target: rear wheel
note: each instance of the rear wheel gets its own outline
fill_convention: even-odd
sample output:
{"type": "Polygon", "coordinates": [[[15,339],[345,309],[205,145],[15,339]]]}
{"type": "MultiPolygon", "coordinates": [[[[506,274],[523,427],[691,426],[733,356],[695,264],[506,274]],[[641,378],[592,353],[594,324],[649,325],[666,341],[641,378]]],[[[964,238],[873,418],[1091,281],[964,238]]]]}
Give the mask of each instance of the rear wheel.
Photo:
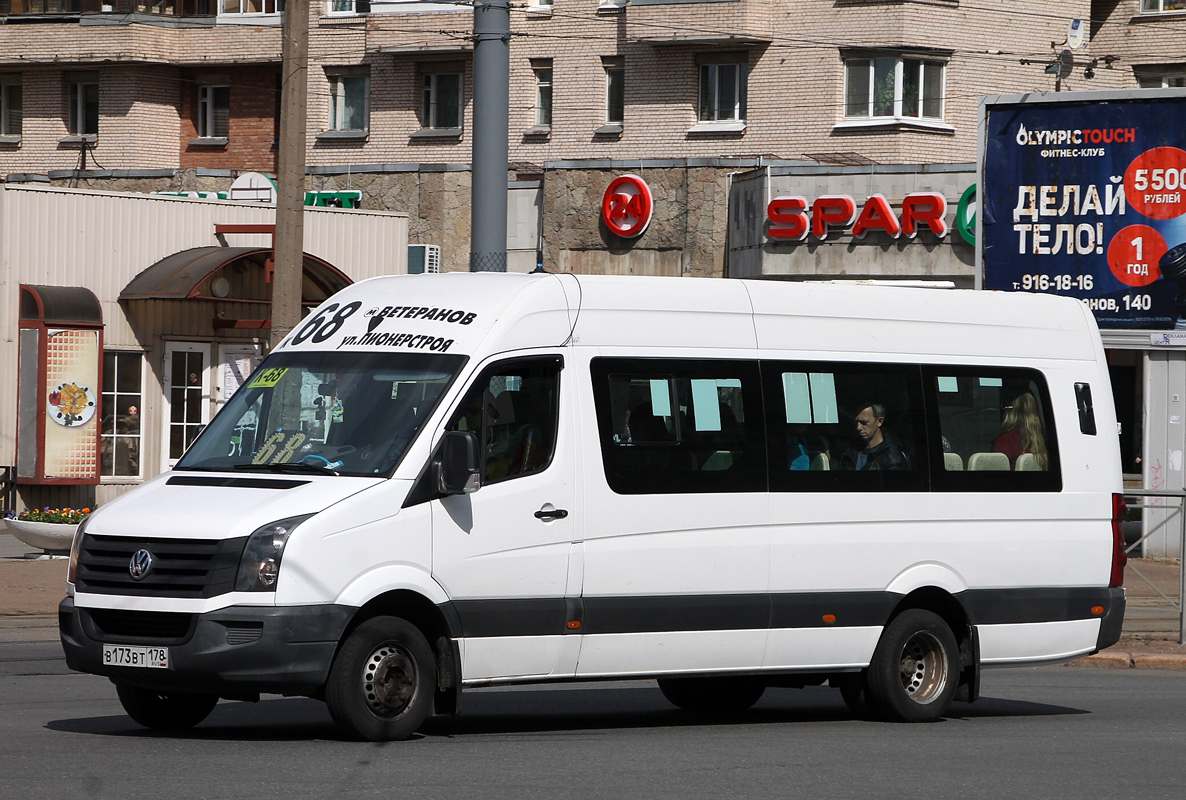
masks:
{"type": "Polygon", "coordinates": [[[326,700],[332,717],[338,725],[356,737],[371,741],[405,740],[416,731],[431,712],[434,700],[436,665],[431,649],[421,632],[407,621],[393,617],[378,617],[362,623],[348,638],[334,661],[326,688],[326,700]]]}
{"type": "Polygon", "coordinates": [[[868,695],[879,712],[890,720],[909,722],[925,722],[937,720],[945,714],[955,694],[959,678],[958,644],[946,622],[933,612],[912,608],[902,613],[887,626],[878,644],[868,671],[867,687],[868,695]]]}
{"type": "Polygon", "coordinates": [[[766,688],[763,683],[749,678],[673,678],[657,680],[659,687],[666,699],[679,708],[703,714],[724,714],[737,713],[747,710],[760,699],[766,688]]]}
{"type": "Polygon", "coordinates": [[[175,731],[188,729],[202,722],[211,712],[218,701],[217,695],[173,693],[165,693],[121,683],[116,683],[118,697],[125,711],[135,722],[150,729],[175,731]]]}

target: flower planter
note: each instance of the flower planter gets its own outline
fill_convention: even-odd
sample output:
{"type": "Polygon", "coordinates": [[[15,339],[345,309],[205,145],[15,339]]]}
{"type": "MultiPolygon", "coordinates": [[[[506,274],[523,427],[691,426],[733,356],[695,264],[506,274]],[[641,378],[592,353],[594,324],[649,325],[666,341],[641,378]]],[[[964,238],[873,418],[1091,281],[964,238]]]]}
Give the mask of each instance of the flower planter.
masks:
{"type": "Polygon", "coordinates": [[[68,552],[71,546],[74,534],[79,524],[39,522],[13,519],[5,519],[5,524],[9,532],[20,541],[33,547],[52,552],[68,552]]]}

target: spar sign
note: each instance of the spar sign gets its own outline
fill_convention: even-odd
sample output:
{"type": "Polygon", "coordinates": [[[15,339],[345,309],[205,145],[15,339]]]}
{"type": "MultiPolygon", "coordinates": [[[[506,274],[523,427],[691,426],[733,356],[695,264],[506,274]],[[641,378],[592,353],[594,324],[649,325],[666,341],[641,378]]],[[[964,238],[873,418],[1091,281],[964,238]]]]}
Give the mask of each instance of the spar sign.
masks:
{"type": "Polygon", "coordinates": [[[900,213],[895,212],[889,200],[882,194],[871,194],[859,209],[853,196],[842,194],[821,195],[811,202],[804,196],[786,196],[773,198],[767,206],[767,236],[776,241],[804,241],[809,235],[820,240],[826,239],[829,234],[850,227],[853,237],[862,238],[871,231],[878,231],[894,238],[901,236],[912,239],[924,228],[941,239],[950,232],[946,222],[947,204],[944,194],[936,192],[908,193],[902,200],[900,213]]]}
{"type": "Polygon", "coordinates": [[[645,181],[637,175],[625,174],[613,180],[607,188],[603,196],[602,207],[602,219],[611,232],[621,237],[634,238],[640,236],[649,224],[653,210],[653,200],[651,192],[645,181]]]}
{"type": "Polygon", "coordinates": [[[1077,298],[1089,305],[1101,327],[1152,329],[1186,328],[1186,251],[1186,190],[1186,93],[1162,93],[1150,99],[1132,99],[1132,94],[1110,96],[1108,102],[1100,102],[1087,93],[1073,93],[1068,99],[1012,98],[986,105],[986,133],[983,189],[984,279],[985,288],[1058,294],[1077,298]]]}

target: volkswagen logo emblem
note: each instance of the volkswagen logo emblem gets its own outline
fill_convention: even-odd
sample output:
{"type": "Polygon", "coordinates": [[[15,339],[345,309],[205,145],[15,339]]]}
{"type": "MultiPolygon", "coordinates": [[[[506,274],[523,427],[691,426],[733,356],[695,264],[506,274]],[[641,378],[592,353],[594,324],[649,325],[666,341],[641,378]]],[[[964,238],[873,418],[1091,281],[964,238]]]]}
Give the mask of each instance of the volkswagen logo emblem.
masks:
{"type": "Polygon", "coordinates": [[[140,580],[147,576],[151,570],[153,563],[153,555],[146,549],[141,549],[134,553],[130,560],[128,567],[129,573],[133,580],[140,580]]]}

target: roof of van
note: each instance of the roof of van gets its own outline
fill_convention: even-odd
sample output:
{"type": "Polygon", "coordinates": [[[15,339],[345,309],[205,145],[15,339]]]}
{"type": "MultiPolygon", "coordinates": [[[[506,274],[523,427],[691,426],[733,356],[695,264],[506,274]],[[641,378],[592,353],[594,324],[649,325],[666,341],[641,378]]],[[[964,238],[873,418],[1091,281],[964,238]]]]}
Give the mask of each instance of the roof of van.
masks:
{"type": "MultiPolygon", "coordinates": [[[[1000,356],[1094,360],[1101,351],[1093,317],[1082,303],[1072,299],[1026,293],[729,279],[460,272],[372,278],[349,287],[334,297],[338,315],[355,302],[351,317],[325,337],[312,321],[299,324],[283,346],[324,347],[473,353],[490,345],[500,351],[575,343],[594,346],[732,350],[766,349],[822,358],[857,352],[907,357],[1000,356]]],[[[322,312],[324,327],[334,318],[322,312]]]]}

